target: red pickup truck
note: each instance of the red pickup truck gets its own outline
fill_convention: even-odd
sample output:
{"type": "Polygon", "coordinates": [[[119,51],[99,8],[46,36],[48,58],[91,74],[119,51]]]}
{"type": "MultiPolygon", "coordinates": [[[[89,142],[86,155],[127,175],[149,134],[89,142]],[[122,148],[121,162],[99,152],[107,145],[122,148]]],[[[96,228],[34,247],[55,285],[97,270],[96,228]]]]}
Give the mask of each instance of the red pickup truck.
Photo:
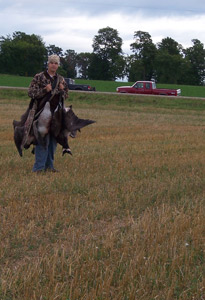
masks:
{"type": "Polygon", "coordinates": [[[116,91],[120,93],[126,93],[143,94],[162,95],[177,96],[181,94],[181,89],[162,89],[156,88],[156,83],[152,81],[137,81],[131,86],[123,86],[117,87],[116,91]]]}

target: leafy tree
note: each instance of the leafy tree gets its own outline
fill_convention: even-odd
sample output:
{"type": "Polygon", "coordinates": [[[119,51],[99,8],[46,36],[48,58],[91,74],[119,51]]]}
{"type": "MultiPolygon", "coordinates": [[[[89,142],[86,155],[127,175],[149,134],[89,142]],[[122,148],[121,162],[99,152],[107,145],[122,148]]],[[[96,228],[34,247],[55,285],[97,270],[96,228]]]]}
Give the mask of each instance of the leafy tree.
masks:
{"type": "Polygon", "coordinates": [[[144,77],[144,66],[142,60],[136,60],[135,56],[134,55],[130,55],[128,61],[128,79],[129,81],[133,81],[142,80],[144,77]]]}
{"type": "Polygon", "coordinates": [[[178,83],[180,79],[181,75],[181,66],[183,61],[182,50],[183,50],[181,45],[171,38],[168,37],[163,39],[162,40],[158,45],[157,44],[158,48],[156,56],[155,61],[156,79],[161,83],[178,83]]]}
{"type": "Polygon", "coordinates": [[[177,83],[180,84],[191,85],[195,85],[196,80],[192,65],[190,61],[185,56],[182,61],[178,70],[179,74],[177,83]]]}
{"type": "Polygon", "coordinates": [[[122,75],[124,70],[125,62],[122,55],[122,39],[118,36],[118,31],[110,27],[106,27],[99,30],[97,35],[93,38],[93,55],[91,60],[91,64],[89,70],[90,78],[96,78],[104,80],[114,80],[122,75]]]}
{"type": "Polygon", "coordinates": [[[178,55],[182,54],[183,50],[182,45],[177,42],[173,39],[169,37],[167,37],[163,39],[162,40],[157,46],[158,50],[166,52],[171,55],[178,55]]]}
{"type": "Polygon", "coordinates": [[[98,55],[94,53],[92,53],[90,62],[90,66],[88,68],[88,77],[89,79],[100,80],[111,80],[107,78],[109,77],[107,76],[111,76],[108,73],[109,68],[109,64],[107,60],[105,59],[103,59],[98,55]]]}
{"type": "Polygon", "coordinates": [[[14,33],[12,37],[9,36],[0,38],[0,67],[1,73],[15,74],[19,75],[32,76],[36,73],[41,71],[47,58],[47,52],[44,44],[41,37],[33,34],[29,35],[19,31],[14,33]]]}
{"type": "Polygon", "coordinates": [[[144,80],[149,80],[153,77],[154,71],[154,64],[156,53],[156,47],[153,43],[150,34],[146,32],[142,31],[135,31],[134,36],[135,42],[130,45],[131,49],[135,56],[131,56],[130,62],[129,81],[144,80]],[[140,69],[136,69],[139,67],[140,65],[140,69]]]}
{"type": "Polygon", "coordinates": [[[49,56],[53,54],[55,54],[61,57],[63,54],[63,49],[54,45],[50,45],[46,47],[48,55],[49,56]]]}
{"type": "Polygon", "coordinates": [[[87,52],[82,52],[77,55],[77,65],[79,76],[80,78],[87,79],[89,78],[88,73],[88,71],[91,61],[92,54],[87,52]]]}
{"type": "Polygon", "coordinates": [[[77,73],[76,69],[77,65],[77,54],[74,50],[68,49],[70,50],[66,50],[63,57],[61,57],[61,66],[63,70],[65,70],[66,75],[63,75],[70,78],[76,78],[77,73]]]}
{"type": "Polygon", "coordinates": [[[201,85],[204,83],[205,77],[205,51],[203,43],[201,43],[198,39],[194,39],[192,40],[193,46],[188,48],[184,51],[186,60],[191,63],[191,65],[190,72],[192,76],[192,84],[197,85],[201,85]]]}
{"type": "Polygon", "coordinates": [[[164,51],[159,51],[156,57],[155,64],[156,75],[155,76],[157,81],[161,83],[169,83],[173,84],[174,83],[178,83],[181,76],[181,71],[180,73],[182,63],[183,61],[182,57],[179,55],[170,55],[168,52],[164,51]]]}

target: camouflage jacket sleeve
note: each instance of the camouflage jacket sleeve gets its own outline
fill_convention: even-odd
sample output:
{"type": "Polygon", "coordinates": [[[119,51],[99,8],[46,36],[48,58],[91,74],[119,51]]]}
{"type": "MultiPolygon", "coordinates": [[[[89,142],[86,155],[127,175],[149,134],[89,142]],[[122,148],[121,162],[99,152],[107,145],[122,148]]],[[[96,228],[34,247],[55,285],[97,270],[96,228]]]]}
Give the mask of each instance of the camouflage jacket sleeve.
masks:
{"type": "MultiPolygon", "coordinates": [[[[62,75],[57,75],[59,76],[59,84],[62,83],[64,87],[63,92],[63,96],[65,100],[68,96],[68,87],[66,82],[64,78],[65,77],[60,76],[62,75]]],[[[59,87],[56,92],[56,93],[60,93],[59,87]]]]}
{"type": "Polygon", "coordinates": [[[36,74],[30,84],[28,91],[28,96],[33,99],[39,99],[45,96],[47,92],[46,90],[46,86],[51,82],[45,77],[43,72],[40,73],[36,74]]]}

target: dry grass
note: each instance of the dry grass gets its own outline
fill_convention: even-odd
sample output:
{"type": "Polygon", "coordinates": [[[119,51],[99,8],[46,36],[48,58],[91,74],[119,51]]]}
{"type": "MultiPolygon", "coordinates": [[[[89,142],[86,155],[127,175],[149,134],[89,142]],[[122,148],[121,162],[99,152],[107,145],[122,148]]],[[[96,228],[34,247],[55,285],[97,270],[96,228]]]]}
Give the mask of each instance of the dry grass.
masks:
{"type": "Polygon", "coordinates": [[[187,111],[177,111],[142,107],[139,111],[114,110],[88,105],[79,105],[73,110],[80,116],[97,120],[97,123],[83,130],[76,139],[69,141],[74,157],[66,156],[62,157],[59,146],[56,155],[56,167],[61,173],[36,175],[31,172],[34,159],[29,150],[25,151],[23,158],[19,158],[13,142],[12,119],[18,119],[27,106],[26,102],[19,103],[15,100],[4,100],[0,101],[1,175],[0,224],[1,235],[0,254],[0,300],[159,300],[204,300],[204,241],[205,225],[204,218],[205,178],[205,118],[203,112],[187,111]]]}

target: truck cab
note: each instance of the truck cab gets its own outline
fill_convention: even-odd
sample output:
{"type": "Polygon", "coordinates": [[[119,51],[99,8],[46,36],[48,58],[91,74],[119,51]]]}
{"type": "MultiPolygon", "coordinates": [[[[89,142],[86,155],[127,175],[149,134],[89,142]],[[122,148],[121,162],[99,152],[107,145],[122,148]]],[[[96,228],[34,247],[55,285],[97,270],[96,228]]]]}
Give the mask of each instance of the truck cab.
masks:
{"type": "Polygon", "coordinates": [[[155,82],[149,81],[137,81],[132,87],[136,89],[136,93],[143,94],[151,94],[153,93],[153,89],[156,89],[156,85],[155,82]]]}
{"type": "Polygon", "coordinates": [[[69,90],[84,91],[94,91],[96,90],[95,87],[91,87],[90,85],[84,84],[76,84],[74,79],[70,78],[65,78],[65,80],[69,89],[69,90]]]}

